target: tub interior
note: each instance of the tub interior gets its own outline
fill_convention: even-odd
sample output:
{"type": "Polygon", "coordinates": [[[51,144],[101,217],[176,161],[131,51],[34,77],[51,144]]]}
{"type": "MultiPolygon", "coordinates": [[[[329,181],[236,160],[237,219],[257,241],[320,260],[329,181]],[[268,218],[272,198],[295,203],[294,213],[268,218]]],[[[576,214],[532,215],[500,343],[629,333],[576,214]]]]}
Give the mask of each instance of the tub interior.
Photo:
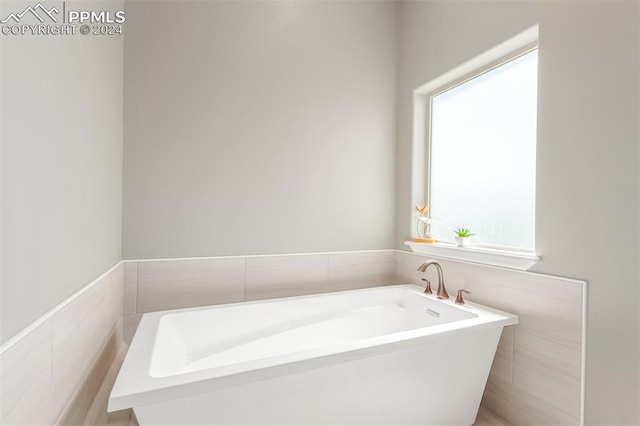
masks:
{"type": "Polygon", "coordinates": [[[474,313],[440,303],[417,292],[404,289],[386,289],[382,288],[354,293],[350,292],[258,302],[231,306],[219,306],[195,311],[167,313],[160,320],[151,359],[149,374],[154,377],[162,377],[252,361],[303,351],[332,346],[477,317],[474,313]]]}

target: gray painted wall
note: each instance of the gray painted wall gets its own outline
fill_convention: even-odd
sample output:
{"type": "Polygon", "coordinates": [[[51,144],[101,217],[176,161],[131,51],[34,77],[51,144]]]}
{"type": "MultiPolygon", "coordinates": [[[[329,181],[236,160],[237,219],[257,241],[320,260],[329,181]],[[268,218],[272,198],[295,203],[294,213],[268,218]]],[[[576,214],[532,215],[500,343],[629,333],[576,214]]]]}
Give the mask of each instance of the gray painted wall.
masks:
{"type": "Polygon", "coordinates": [[[588,303],[586,420],[588,424],[638,424],[638,304],[639,160],[639,43],[637,2],[432,2],[401,2],[399,16],[399,81],[396,233],[396,247],[404,249],[403,242],[410,237],[411,211],[412,90],[535,23],[540,22],[539,85],[539,125],[538,129],[536,237],[537,250],[544,260],[533,269],[539,272],[588,280],[588,303]]]}
{"type": "MultiPolygon", "coordinates": [[[[1,260],[1,343],[6,340],[77,290],[96,278],[121,259],[122,113],[122,73],[123,37],[78,36],[0,36],[1,75],[0,80],[1,106],[1,260]]],[[[0,16],[21,11],[33,2],[4,2],[0,3],[0,16]]],[[[122,8],[122,2],[91,2],[90,8],[122,8]]]]}
{"type": "Polygon", "coordinates": [[[123,249],[124,259],[305,252],[392,248],[394,232],[396,68],[395,5],[390,2],[188,2],[127,2],[127,29],[125,51],[125,118],[123,249]]]}
{"type": "Polygon", "coordinates": [[[583,5],[559,2],[542,5],[540,45],[545,52],[540,60],[541,85],[539,116],[537,242],[545,259],[536,269],[541,272],[584,278],[589,282],[587,312],[587,424],[638,424],[640,420],[636,403],[639,390],[640,356],[637,339],[639,327],[638,289],[640,281],[636,264],[639,255],[637,238],[640,218],[638,207],[639,170],[638,155],[640,136],[638,131],[640,70],[638,52],[639,37],[638,2],[588,2],[583,5]]]}

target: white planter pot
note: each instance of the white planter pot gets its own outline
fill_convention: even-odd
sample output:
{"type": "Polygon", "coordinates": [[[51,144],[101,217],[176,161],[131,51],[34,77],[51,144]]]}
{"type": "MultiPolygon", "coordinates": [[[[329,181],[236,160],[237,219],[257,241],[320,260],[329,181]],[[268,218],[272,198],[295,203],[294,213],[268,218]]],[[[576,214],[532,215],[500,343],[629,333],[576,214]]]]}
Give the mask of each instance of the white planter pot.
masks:
{"type": "Polygon", "coordinates": [[[456,236],[455,239],[457,248],[458,247],[470,247],[471,237],[462,237],[456,236]]]}

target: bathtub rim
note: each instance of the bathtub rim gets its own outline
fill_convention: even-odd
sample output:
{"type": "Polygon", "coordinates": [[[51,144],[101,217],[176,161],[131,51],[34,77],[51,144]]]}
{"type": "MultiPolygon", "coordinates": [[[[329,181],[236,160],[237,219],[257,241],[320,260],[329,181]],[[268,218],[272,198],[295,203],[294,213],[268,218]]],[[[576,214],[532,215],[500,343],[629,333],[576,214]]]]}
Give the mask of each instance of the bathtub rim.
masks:
{"type": "Polygon", "coordinates": [[[349,361],[356,359],[405,349],[442,339],[456,338],[494,328],[518,324],[519,320],[516,315],[468,301],[464,306],[455,304],[453,298],[442,300],[423,293],[423,288],[412,283],[387,286],[291,297],[153,312],[144,314],[112,390],[108,404],[108,412],[184,397],[227,387],[236,386],[277,376],[349,361]],[[149,371],[157,333],[161,318],[170,314],[226,307],[268,303],[276,301],[305,299],[339,294],[360,293],[368,290],[401,289],[408,290],[421,296],[463,310],[473,312],[477,317],[429,327],[389,334],[350,343],[302,351],[231,365],[160,377],[151,376],[149,371]]]}

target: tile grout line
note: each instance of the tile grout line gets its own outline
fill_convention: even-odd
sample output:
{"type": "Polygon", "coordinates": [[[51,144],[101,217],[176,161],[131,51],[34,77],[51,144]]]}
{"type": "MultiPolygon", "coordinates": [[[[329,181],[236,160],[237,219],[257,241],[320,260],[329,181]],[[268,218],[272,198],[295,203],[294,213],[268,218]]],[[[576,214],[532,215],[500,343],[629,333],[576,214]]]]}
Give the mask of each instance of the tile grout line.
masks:
{"type": "Polygon", "coordinates": [[[391,251],[406,251],[393,248],[387,248],[385,249],[334,251],[306,252],[283,253],[267,254],[239,255],[202,256],[190,257],[162,258],[138,259],[133,259],[121,260],[125,263],[139,262],[137,263],[150,262],[173,261],[196,260],[218,259],[225,258],[248,258],[281,257],[290,256],[294,257],[301,256],[317,255],[340,254],[358,254],[375,253],[391,251]]]}
{"type": "Polygon", "coordinates": [[[51,329],[51,339],[50,343],[51,343],[50,349],[51,359],[51,372],[50,377],[51,383],[51,387],[53,390],[54,378],[54,325],[53,316],[52,316],[50,321],[51,329]]]}
{"type": "Polygon", "coordinates": [[[330,288],[330,262],[331,254],[329,253],[327,253],[327,276],[326,287],[325,291],[328,292],[329,292],[330,288]]]}
{"type": "Polygon", "coordinates": [[[513,385],[514,383],[514,379],[515,359],[516,359],[515,350],[516,330],[515,327],[512,331],[511,348],[511,353],[510,374],[510,384],[513,385]]]}
{"type": "Polygon", "coordinates": [[[139,290],[138,286],[139,276],[139,263],[135,261],[135,297],[134,310],[134,314],[138,314],[138,296],[139,290]]]}

